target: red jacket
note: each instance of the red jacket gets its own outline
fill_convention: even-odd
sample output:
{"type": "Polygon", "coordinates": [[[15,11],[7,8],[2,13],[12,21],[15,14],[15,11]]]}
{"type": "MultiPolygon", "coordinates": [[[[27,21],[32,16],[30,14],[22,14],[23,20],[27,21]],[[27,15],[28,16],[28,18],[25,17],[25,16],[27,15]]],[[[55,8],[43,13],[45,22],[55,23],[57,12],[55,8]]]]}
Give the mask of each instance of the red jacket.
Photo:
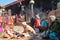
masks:
{"type": "Polygon", "coordinates": [[[39,19],[35,19],[35,24],[34,22],[35,28],[38,28],[40,25],[40,20],[39,19]]]}

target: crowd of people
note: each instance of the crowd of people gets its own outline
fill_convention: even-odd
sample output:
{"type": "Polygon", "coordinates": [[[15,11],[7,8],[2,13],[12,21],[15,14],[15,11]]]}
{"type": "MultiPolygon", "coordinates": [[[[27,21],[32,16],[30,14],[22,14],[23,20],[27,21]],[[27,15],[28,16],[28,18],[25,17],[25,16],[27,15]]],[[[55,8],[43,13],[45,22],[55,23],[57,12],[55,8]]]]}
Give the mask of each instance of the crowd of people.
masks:
{"type": "Polygon", "coordinates": [[[18,17],[17,15],[14,17],[13,18],[10,14],[6,13],[5,16],[1,16],[0,14],[0,32],[4,33],[3,34],[3,38],[8,38],[9,39],[14,38],[18,38],[24,36],[29,36],[30,33],[35,34],[36,34],[35,30],[31,27],[25,22],[24,21],[24,16],[20,14],[18,17]]]}
{"type": "Polygon", "coordinates": [[[60,22],[56,17],[55,15],[45,16],[43,17],[45,18],[41,18],[38,13],[37,15],[36,13],[35,18],[32,18],[31,21],[31,25],[35,30],[37,32],[45,32],[45,37],[43,37],[43,38],[47,37],[51,39],[52,40],[58,40],[60,36],[60,27],[59,29],[60,25],[60,22]]]}
{"type": "Polygon", "coordinates": [[[45,16],[43,17],[45,18],[41,18],[39,14],[38,13],[34,15],[36,16],[34,18],[32,17],[30,21],[30,25],[27,24],[25,20],[24,22],[24,18],[25,18],[23,14],[19,14],[19,16],[16,14],[15,18],[10,15],[7,13],[6,12],[5,16],[1,16],[0,14],[0,32],[1,32],[5,33],[3,35],[4,39],[6,37],[9,39],[14,37],[17,38],[23,36],[29,36],[30,33],[37,35],[35,34],[45,32],[45,36],[41,37],[43,38],[46,37],[51,39],[52,40],[58,40],[60,36],[60,22],[56,17],[55,15],[45,16]],[[18,27],[17,26],[21,28],[19,29],[23,29],[19,31],[16,31],[16,28],[14,31],[14,27],[18,27]],[[23,26],[21,26],[21,25],[22,25],[23,26]]]}

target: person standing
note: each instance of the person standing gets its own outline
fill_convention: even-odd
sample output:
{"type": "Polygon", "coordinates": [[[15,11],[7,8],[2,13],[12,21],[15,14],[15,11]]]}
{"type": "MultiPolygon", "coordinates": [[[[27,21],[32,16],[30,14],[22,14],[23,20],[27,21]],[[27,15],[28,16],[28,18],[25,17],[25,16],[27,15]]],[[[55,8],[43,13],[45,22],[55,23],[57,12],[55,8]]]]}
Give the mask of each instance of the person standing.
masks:
{"type": "Polygon", "coordinates": [[[35,30],[37,31],[35,32],[39,32],[40,20],[39,14],[36,14],[35,16],[34,27],[35,30]]]}
{"type": "Polygon", "coordinates": [[[2,21],[3,18],[0,14],[0,32],[3,32],[3,26],[2,28],[3,19],[2,21]]]}
{"type": "Polygon", "coordinates": [[[31,27],[34,28],[34,24],[35,18],[32,17],[30,23],[31,27]]]}

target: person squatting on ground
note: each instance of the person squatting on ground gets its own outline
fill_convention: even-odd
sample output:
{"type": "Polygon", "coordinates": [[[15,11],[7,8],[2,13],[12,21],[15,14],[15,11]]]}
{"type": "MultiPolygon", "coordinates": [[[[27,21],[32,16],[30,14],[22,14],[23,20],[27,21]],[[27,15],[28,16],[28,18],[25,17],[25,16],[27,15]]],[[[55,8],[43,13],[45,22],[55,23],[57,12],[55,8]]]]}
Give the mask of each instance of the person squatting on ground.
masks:
{"type": "MultiPolygon", "coordinates": [[[[16,30],[14,31],[18,34],[16,34],[19,39],[19,35],[20,36],[30,37],[30,34],[34,34],[35,36],[36,33],[34,29],[25,22],[22,22],[22,24],[20,24],[20,28],[19,28],[16,30]],[[21,31],[18,31],[19,30],[21,31]]],[[[16,26],[15,25],[15,27],[16,27],[16,26]]]]}
{"type": "Polygon", "coordinates": [[[26,28],[25,32],[27,33],[32,32],[30,33],[36,34],[35,30],[29,25],[25,22],[22,22],[22,23],[25,27],[26,28]]]}
{"type": "Polygon", "coordinates": [[[60,36],[60,22],[59,22],[57,18],[56,20],[56,16],[52,15],[48,18],[48,19],[50,26],[48,30],[46,32],[46,36],[50,38],[52,40],[58,40],[60,36]]]}
{"type": "Polygon", "coordinates": [[[48,29],[48,25],[47,18],[44,17],[41,21],[40,25],[41,23],[40,28],[41,31],[46,31],[48,29]]]}

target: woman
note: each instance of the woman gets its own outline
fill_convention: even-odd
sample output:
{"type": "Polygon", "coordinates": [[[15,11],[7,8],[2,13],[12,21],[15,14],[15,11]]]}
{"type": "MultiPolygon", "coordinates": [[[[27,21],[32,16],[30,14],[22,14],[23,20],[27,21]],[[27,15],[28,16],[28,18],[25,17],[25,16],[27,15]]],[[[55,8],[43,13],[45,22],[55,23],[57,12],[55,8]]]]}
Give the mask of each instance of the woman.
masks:
{"type": "Polygon", "coordinates": [[[3,37],[6,38],[11,39],[9,38],[16,37],[14,34],[15,33],[11,27],[8,27],[8,24],[4,29],[4,33],[3,37]]]}
{"type": "Polygon", "coordinates": [[[3,32],[2,24],[3,20],[1,19],[3,19],[1,15],[0,16],[0,32],[3,32]]]}

